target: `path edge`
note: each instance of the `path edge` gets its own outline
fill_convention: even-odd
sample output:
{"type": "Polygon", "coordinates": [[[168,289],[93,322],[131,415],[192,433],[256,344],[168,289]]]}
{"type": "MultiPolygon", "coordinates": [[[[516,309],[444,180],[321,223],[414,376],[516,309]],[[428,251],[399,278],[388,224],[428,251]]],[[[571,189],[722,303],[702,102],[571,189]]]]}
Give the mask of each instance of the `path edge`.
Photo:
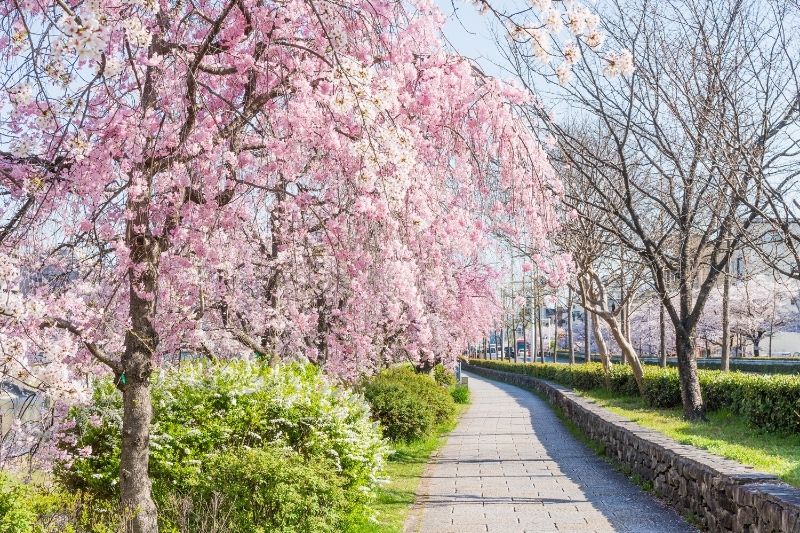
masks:
{"type": "Polygon", "coordinates": [[[471,402],[466,409],[460,413],[455,426],[451,431],[439,437],[446,441],[429,457],[421,476],[415,492],[415,500],[406,518],[403,529],[403,533],[421,533],[420,529],[422,524],[422,520],[426,504],[430,498],[429,489],[433,469],[436,465],[441,455],[441,450],[451,438],[451,434],[457,429],[458,425],[463,417],[467,416],[473,407],[471,402]]]}
{"type": "Polygon", "coordinates": [[[800,532],[800,490],[778,480],[776,476],[759,472],[735,462],[688,445],[683,445],[654,430],[647,429],[601,407],[592,401],[576,394],[572,389],[522,373],[501,371],[463,362],[462,369],[490,379],[510,384],[542,395],[581,431],[590,440],[604,447],[605,455],[621,466],[653,484],[653,492],[681,514],[695,519],[703,529],[714,532],[765,531],[800,532]]]}

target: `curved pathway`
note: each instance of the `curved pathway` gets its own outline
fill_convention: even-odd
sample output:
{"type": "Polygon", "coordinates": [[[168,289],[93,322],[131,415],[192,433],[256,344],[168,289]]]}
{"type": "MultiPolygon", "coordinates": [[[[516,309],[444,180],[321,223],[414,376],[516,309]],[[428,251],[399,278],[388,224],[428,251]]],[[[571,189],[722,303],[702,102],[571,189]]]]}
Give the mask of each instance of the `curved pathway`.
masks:
{"type": "Polygon", "coordinates": [[[516,532],[592,532],[679,533],[696,531],[674,512],[644,492],[569,433],[545,401],[525,390],[470,374],[469,381],[473,402],[422,479],[418,503],[406,525],[406,531],[427,533],[516,532]]]}

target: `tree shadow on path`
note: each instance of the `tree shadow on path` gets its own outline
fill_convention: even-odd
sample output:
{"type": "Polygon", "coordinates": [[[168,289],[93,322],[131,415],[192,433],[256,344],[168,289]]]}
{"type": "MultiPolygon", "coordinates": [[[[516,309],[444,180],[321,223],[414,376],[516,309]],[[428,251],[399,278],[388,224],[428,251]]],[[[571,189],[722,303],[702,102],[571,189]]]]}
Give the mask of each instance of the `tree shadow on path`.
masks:
{"type": "Polygon", "coordinates": [[[634,484],[569,432],[546,401],[523,389],[470,374],[473,403],[425,476],[426,493],[420,502],[424,515],[418,531],[435,533],[449,531],[480,531],[483,525],[487,531],[615,531],[645,533],[679,533],[696,531],[675,512],[634,484]]]}

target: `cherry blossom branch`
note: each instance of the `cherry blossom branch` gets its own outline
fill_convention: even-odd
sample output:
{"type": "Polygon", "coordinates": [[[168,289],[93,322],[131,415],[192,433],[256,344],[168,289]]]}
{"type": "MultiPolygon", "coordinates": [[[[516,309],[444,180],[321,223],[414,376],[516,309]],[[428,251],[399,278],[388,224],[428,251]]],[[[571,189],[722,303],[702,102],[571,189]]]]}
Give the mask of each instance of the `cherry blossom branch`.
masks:
{"type": "MultiPolygon", "coordinates": [[[[52,327],[66,330],[76,336],[85,346],[90,353],[99,361],[106,365],[115,372],[119,372],[121,368],[119,363],[106,354],[104,350],[94,343],[83,338],[83,333],[79,328],[67,320],[61,318],[47,316],[42,318],[38,325],[41,329],[52,327]]],[[[17,315],[1,307],[0,308],[0,316],[3,316],[14,319],[18,318],[17,315]]]]}
{"type": "Polygon", "coordinates": [[[118,373],[122,372],[122,368],[120,362],[113,359],[101,348],[93,342],[85,340],[80,329],[67,320],[55,317],[44,317],[39,326],[41,328],[54,327],[66,330],[78,337],[95,359],[101,362],[110,368],[113,372],[118,373]]]}

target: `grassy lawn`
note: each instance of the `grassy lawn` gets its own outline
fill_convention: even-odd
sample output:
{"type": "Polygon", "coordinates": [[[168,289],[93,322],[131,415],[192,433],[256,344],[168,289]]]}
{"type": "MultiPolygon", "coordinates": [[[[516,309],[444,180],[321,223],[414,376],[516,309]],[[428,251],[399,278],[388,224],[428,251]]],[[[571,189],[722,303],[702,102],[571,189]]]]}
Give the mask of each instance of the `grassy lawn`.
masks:
{"type": "Polygon", "coordinates": [[[387,462],[384,476],[390,480],[378,490],[378,496],[374,507],[377,512],[378,523],[362,524],[352,530],[351,533],[399,533],[403,531],[403,527],[409,512],[415,500],[415,493],[421,477],[431,455],[444,444],[447,434],[455,428],[458,418],[469,405],[457,405],[456,417],[450,424],[440,427],[437,436],[410,443],[399,443],[394,446],[395,451],[387,462]]]}
{"type": "Polygon", "coordinates": [[[709,413],[707,423],[691,423],[683,420],[680,408],[670,409],[657,409],[649,407],[638,397],[616,397],[608,391],[601,390],[580,393],[586,397],[594,399],[598,404],[643,426],[663,433],[683,444],[688,444],[753,467],[758,470],[778,475],[784,481],[792,485],[800,487],[800,435],[783,435],[756,430],[746,425],[740,417],[723,410],[709,413]]]}

